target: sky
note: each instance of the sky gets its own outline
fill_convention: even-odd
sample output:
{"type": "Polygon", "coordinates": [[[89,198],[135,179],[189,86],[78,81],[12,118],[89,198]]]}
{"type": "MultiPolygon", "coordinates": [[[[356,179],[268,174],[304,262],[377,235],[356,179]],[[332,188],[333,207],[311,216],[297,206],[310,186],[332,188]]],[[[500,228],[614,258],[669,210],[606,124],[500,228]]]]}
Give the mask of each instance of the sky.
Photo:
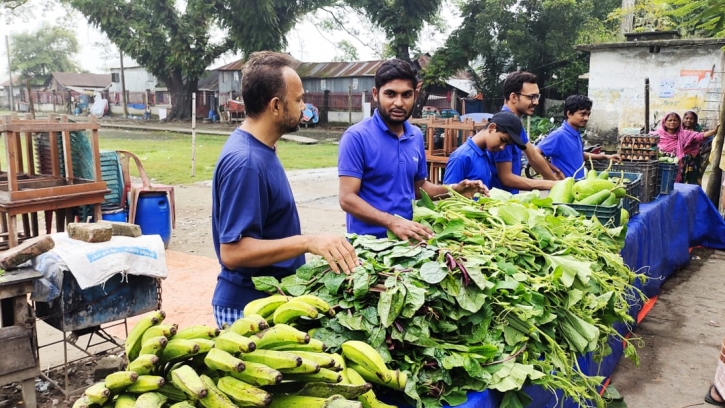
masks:
{"type": "MultiPolygon", "coordinates": [[[[108,73],[110,68],[120,66],[118,51],[99,30],[89,25],[80,13],[75,18],[57,6],[42,16],[37,13],[34,17],[23,20],[18,18],[11,20],[0,18],[0,83],[8,79],[8,60],[4,36],[37,30],[44,22],[53,25],[63,25],[75,32],[79,45],[80,51],[76,56],[81,69],[94,73],[108,73]]],[[[331,33],[323,33],[309,17],[302,20],[287,36],[288,47],[284,49],[297,59],[307,62],[326,62],[341,54],[334,46],[334,42],[344,39],[348,40],[356,47],[360,61],[379,59],[372,48],[381,46],[386,40],[381,33],[365,33],[358,39],[343,31],[331,33]]],[[[460,18],[451,11],[455,8],[449,4],[442,8],[443,18],[447,21],[448,29],[443,33],[438,33],[431,29],[425,30],[421,36],[421,51],[432,52],[443,44],[448,33],[460,23],[460,18]]],[[[225,55],[213,63],[209,68],[212,69],[239,59],[240,55],[225,55]]],[[[353,16],[350,26],[366,26],[353,16]]],[[[126,57],[123,62],[126,67],[139,65],[126,57]]]]}

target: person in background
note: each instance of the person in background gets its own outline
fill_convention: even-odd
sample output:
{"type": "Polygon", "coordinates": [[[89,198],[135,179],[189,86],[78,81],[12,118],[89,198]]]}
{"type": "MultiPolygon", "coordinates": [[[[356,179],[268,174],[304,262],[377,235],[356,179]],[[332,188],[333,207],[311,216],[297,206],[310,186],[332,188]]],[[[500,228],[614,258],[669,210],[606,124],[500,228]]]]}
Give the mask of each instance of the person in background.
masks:
{"type": "MultiPolygon", "coordinates": [[[[557,173],[558,169],[553,169],[550,164],[529,141],[528,136],[523,129],[520,137],[526,145],[524,150],[510,144],[501,151],[491,154],[495,167],[492,173],[492,187],[501,188],[516,194],[520,190],[531,190],[535,189],[548,190],[554,185],[555,181],[564,178],[563,174],[557,173]],[[530,179],[521,176],[521,149],[525,153],[532,166],[545,180],[530,179]]],[[[539,89],[536,75],[525,71],[517,71],[508,75],[504,82],[503,88],[505,101],[502,110],[511,112],[520,118],[524,115],[532,115],[540,97],[539,89]]]]}
{"type": "Polygon", "coordinates": [[[241,316],[248,302],[268,295],[255,289],[252,278],[258,276],[273,276],[279,279],[292,275],[305,261],[305,252],[320,255],[327,261],[334,272],[350,273],[358,262],[355,251],[343,235],[302,235],[297,208],[285,171],[276,153],[275,144],[284,134],[298,131],[304,106],[302,81],[293,68],[292,59],[286,54],[270,52],[252,53],[245,65],[242,92],[246,105],[247,117],[242,125],[230,135],[221,152],[214,171],[212,183],[212,239],[221,268],[212,300],[213,313],[219,328],[225,323],[231,324],[241,316]]]}
{"type": "Polygon", "coordinates": [[[582,138],[579,131],[587,125],[591,111],[593,103],[586,95],[571,95],[565,100],[564,111],[566,119],[561,126],[543,139],[536,147],[543,156],[550,158],[553,165],[560,169],[565,176],[580,179],[584,178],[586,174],[584,167],[584,160],[612,160],[618,163],[622,161],[618,154],[608,155],[603,153],[595,154],[584,151],[582,138]]]}
{"type": "Polygon", "coordinates": [[[520,118],[509,112],[502,111],[490,118],[487,127],[468,139],[466,143],[456,149],[447,160],[443,184],[455,184],[463,180],[479,180],[486,186],[491,186],[491,172],[492,164],[486,151],[491,152],[497,152],[502,150],[511,143],[523,149],[526,145],[520,137],[523,127],[520,118]]]}
{"type": "Polygon", "coordinates": [[[712,405],[725,407],[725,399],[722,397],[725,392],[725,339],[721,346],[720,353],[713,382],[714,384],[709,388],[704,400],[708,403],[712,405]]]}
{"type": "Polygon", "coordinates": [[[661,152],[675,156],[678,160],[679,168],[675,181],[690,184],[700,184],[702,175],[705,171],[702,167],[703,161],[699,153],[701,144],[705,138],[711,137],[717,132],[719,125],[714,129],[704,132],[697,132],[683,129],[681,120],[679,115],[673,111],[664,116],[657,129],[657,133],[660,138],[658,146],[661,152]]]}
{"type": "MultiPolygon", "coordinates": [[[[701,157],[700,172],[699,179],[701,180],[710,162],[710,158],[712,150],[712,145],[714,137],[710,137],[704,139],[700,146],[698,155],[701,157]]],[[[703,132],[703,128],[699,123],[698,115],[693,111],[687,111],[683,116],[683,129],[699,132],[703,132]]]]}
{"type": "Polygon", "coordinates": [[[693,111],[687,111],[683,116],[683,129],[688,130],[699,132],[702,132],[703,130],[702,126],[698,122],[698,115],[693,111]]]}
{"type": "MultiPolygon", "coordinates": [[[[413,209],[412,200],[421,196],[421,189],[434,198],[446,195],[449,191],[447,187],[427,182],[427,167],[423,136],[419,128],[409,123],[417,93],[418,80],[415,72],[408,62],[398,59],[384,61],[375,73],[372,96],[379,105],[372,116],[348,128],[341,138],[338,157],[339,197],[340,206],[346,213],[347,232],[363,235],[367,234],[382,238],[390,231],[401,240],[425,241],[433,237],[433,232],[427,227],[412,221],[413,209]]],[[[488,194],[488,189],[479,181],[464,180],[450,187],[455,191],[470,197],[477,193],[488,194]]]]}

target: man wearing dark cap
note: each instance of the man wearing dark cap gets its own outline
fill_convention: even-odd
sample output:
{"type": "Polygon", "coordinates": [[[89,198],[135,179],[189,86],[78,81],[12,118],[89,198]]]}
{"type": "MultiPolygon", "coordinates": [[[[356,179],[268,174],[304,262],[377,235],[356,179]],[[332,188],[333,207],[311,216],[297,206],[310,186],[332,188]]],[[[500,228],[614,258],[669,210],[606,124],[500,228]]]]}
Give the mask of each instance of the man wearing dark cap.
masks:
{"type": "Polygon", "coordinates": [[[491,185],[492,169],[493,163],[489,161],[487,151],[493,153],[501,151],[509,145],[514,145],[522,149],[526,149],[526,144],[520,136],[523,129],[520,118],[510,112],[502,111],[490,118],[488,126],[471,137],[450,156],[447,163],[444,179],[444,184],[455,184],[463,180],[480,180],[487,186],[491,185]]]}

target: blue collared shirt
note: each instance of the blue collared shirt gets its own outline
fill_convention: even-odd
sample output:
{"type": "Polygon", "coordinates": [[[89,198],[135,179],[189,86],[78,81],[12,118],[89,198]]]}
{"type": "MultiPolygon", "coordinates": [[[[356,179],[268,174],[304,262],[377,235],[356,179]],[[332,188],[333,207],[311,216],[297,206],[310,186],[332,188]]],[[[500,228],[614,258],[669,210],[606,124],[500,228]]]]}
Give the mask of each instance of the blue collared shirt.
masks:
{"type": "MultiPolygon", "coordinates": [[[[376,108],[374,115],[348,128],[343,135],[340,142],[338,161],[338,175],[361,179],[359,197],[379,211],[400,216],[408,220],[412,219],[412,201],[415,197],[415,182],[427,179],[426,157],[423,137],[420,129],[411,125],[406,121],[404,125],[404,133],[399,137],[389,129],[376,108]]],[[[347,213],[346,220],[348,233],[367,234],[385,238],[387,232],[384,227],[367,223],[347,213]]]]}
{"type": "Polygon", "coordinates": [[[571,126],[568,122],[564,122],[561,126],[539,142],[537,146],[542,152],[544,156],[551,158],[552,164],[559,168],[566,177],[573,177],[577,179],[585,178],[585,171],[582,166],[584,162],[583,155],[583,146],[582,139],[578,131],[571,126]]]}
{"type": "MultiPolygon", "coordinates": [[[[507,162],[512,162],[512,174],[521,176],[521,158],[522,152],[520,148],[515,145],[509,144],[501,151],[494,153],[490,153],[491,158],[494,163],[507,162]]],[[[507,190],[514,194],[518,193],[518,190],[505,187],[500,180],[497,169],[494,164],[492,171],[492,187],[507,190]]],[[[525,144],[529,141],[526,131],[523,128],[520,135],[522,140],[525,144]]],[[[511,112],[511,111],[508,107],[504,105],[501,110],[511,112]]]]}
{"type": "Polygon", "coordinates": [[[456,149],[451,155],[448,160],[443,181],[444,184],[455,184],[465,180],[479,180],[489,187],[491,183],[491,165],[489,157],[486,152],[476,145],[472,138],[468,138],[466,143],[456,149]]]}

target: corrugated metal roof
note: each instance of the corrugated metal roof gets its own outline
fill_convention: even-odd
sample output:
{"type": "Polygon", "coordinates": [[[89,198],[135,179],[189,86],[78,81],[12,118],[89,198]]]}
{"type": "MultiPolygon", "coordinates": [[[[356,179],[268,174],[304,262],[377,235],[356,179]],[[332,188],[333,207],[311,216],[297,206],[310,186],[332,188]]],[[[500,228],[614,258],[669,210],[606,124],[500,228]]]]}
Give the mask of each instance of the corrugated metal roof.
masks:
{"type": "Polygon", "coordinates": [[[214,70],[221,71],[240,71],[243,69],[244,65],[244,61],[245,60],[242,59],[235,61],[217,68],[214,70]]]}
{"type": "Polygon", "coordinates": [[[302,78],[338,78],[351,77],[374,76],[376,71],[385,60],[376,60],[374,61],[342,62],[301,63],[297,69],[298,75],[302,78]]]}
{"type": "Polygon", "coordinates": [[[111,75],[109,74],[74,73],[60,72],[53,72],[52,75],[62,86],[67,87],[73,86],[77,87],[100,88],[108,88],[111,84],[111,75]]]}

